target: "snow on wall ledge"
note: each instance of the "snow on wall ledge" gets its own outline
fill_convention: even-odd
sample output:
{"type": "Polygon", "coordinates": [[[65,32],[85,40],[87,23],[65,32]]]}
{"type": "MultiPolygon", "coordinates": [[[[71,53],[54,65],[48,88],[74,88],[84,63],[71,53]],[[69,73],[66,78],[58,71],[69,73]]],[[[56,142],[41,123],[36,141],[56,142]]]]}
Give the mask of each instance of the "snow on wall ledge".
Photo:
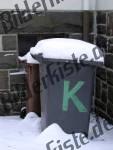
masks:
{"type": "Polygon", "coordinates": [[[48,39],[39,41],[36,45],[36,46],[30,49],[30,53],[32,56],[36,56],[41,55],[42,58],[62,60],[73,60],[73,53],[75,58],[79,63],[82,59],[84,61],[91,61],[104,63],[104,58],[103,53],[96,45],[85,42],[81,40],[72,39],[64,38],[55,38],[51,39],[48,39]]]}

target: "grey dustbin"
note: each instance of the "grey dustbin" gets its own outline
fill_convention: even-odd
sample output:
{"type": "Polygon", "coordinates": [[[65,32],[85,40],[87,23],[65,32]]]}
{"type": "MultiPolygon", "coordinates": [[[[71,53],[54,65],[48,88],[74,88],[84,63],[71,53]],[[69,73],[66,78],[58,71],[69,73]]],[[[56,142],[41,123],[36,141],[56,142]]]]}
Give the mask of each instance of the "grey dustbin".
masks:
{"type": "Polygon", "coordinates": [[[95,71],[95,67],[89,66],[84,66],[80,65],[80,64],[76,67],[76,64],[70,63],[63,63],[65,62],[60,63],[49,60],[47,61],[43,61],[40,65],[40,69],[41,89],[42,90],[41,95],[41,101],[42,121],[42,130],[53,123],[56,123],[60,125],[65,132],[70,133],[78,133],[82,132],[83,133],[88,134],[89,122],[90,112],[92,97],[94,79],[95,71]],[[58,70],[60,69],[64,70],[61,74],[58,70]],[[80,69],[78,68],[77,67],[80,67],[80,69]]]}
{"type": "Polygon", "coordinates": [[[82,61],[78,63],[77,62],[76,60],[67,60],[44,58],[43,55],[39,54],[37,55],[32,55],[34,58],[40,62],[40,73],[41,95],[41,113],[42,119],[41,123],[42,129],[43,130],[50,125],[54,123],[57,123],[65,132],[70,134],[75,133],[83,133],[86,135],[88,135],[90,112],[92,100],[94,85],[93,86],[94,81],[96,66],[97,65],[102,65],[99,63],[82,61]]]}

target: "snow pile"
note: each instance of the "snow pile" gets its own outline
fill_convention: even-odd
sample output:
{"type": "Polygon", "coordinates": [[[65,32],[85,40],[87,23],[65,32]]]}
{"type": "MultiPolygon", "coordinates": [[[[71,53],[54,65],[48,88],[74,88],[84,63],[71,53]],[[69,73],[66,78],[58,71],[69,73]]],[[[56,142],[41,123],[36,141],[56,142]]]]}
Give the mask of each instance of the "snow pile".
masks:
{"type": "MultiPolygon", "coordinates": [[[[37,145],[35,145],[34,139],[37,137],[35,136],[40,134],[39,133],[35,134],[31,132],[27,133],[26,134],[27,130],[28,129],[29,132],[29,128],[26,127],[24,123],[22,127],[21,125],[20,127],[20,124],[24,121],[18,117],[20,116],[10,116],[8,117],[0,117],[0,149],[3,150],[37,150],[37,145]],[[24,131],[22,132],[19,131],[24,131]],[[27,128],[26,130],[25,128],[26,128],[27,128]]],[[[29,124],[31,123],[33,124],[30,120],[29,124]]],[[[40,125],[39,123],[38,125],[40,125]]]]}
{"type": "Polygon", "coordinates": [[[91,150],[113,150],[113,130],[113,126],[107,124],[107,127],[112,128],[112,130],[106,131],[108,130],[103,130],[103,125],[104,119],[100,118],[99,119],[100,125],[102,126],[103,134],[97,138],[91,139],[90,137],[94,136],[94,134],[92,128],[93,127],[98,124],[95,115],[91,117],[90,125],[89,138],[90,139],[84,138],[83,141],[88,144],[83,145],[80,141],[80,135],[84,136],[84,135],[79,133],[75,135],[77,138],[70,134],[66,134],[60,127],[59,125],[55,124],[53,124],[46,129],[40,134],[39,129],[38,131],[37,127],[40,128],[40,119],[36,114],[32,112],[28,114],[24,120],[20,119],[19,116],[13,117],[15,116],[5,117],[0,117],[0,149],[3,150],[54,150],[63,150],[67,149],[72,150],[70,149],[91,150]],[[79,148],[77,148],[77,147],[77,142],[79,146],[79,148]],[[24,133],[29,133],[30,134],[26,134],[24,133]]]}
{"type": "Polygon", "coordinates": [[[113,141],[112,143],[113,135],[113,126],[109,124],[107,124],[107,128],[108,127],[112,130],[105,130],[103,125],[105,120],[101,118],[98,118],[99,123],[97,123],[97,120],[94,115],[93,117],[92,115],[90,123],[89,138],[84,137],[84,135],[80,133],[76,134],[67,134],[61,129],[59,125],[55,124],[53,124],[50,126],[45,130],[37,137],[36,142],[38,145],[40,150],[47,150],[52,149],[50,150],[65,149],[72,149],[89,150],[109,150],[107,149],[112,150],[113,148],[113,141]],[[96,131],[97,135],[98,133],[98,138],[94,136],[93,128],[95,127],[96,131]],[[102,130],[103,134],[102,135],[100,134],[101,132],[99,131],[102,130]],[[101,129],[99,128],[101,127],[101,129]]]}
{"type": "Polygon", "coordinates": [[[35,112],[31,112],[27,114],[26,117],[22,120],[18,126],[20,134],[21,133],[26,134],[30,133],[35,134],[35,135],[40,134],[41,130],[40,128],[40,124],[41,118],[38,117],[37,114],[33,113],[35,112]]]}
{"type": "Polygon", "coordinates": [[[20,61],[25,61],[26,63],[33,64],[39,64],[39,62],[37,60],[33,59],[33,58],[30,53],[29,51],[27,54],[21,57],[20,55],[18,58],[20,61]]]}
{"type": "Polygon", "coordinates": [[[61,38],[54,38],[52,39],[48,39],[39,41],[36,46],[30,49],[30,51],[31,55],[35,56],[36,55],[42,54],[43,58],[48,58],[57,59],[73,60],[73,59],[72,55],[74,54],[76,59],[79,61],[80,59],[84,60],[84,59],[88,61],[104,62],[104,58],[102,54],[102,52],[96,45],[85,42],[80,40],[61,38]]]}
{"type": "MultiPolygon", "coordinates": [[[[61,129],[59,125],[55,124],[50,125],[46,130],[45,130],[41,133],[42,134],[38,136],[36,140],[37,143],[40,148],[38,149],[43,150],[47,150],[47,147],[49,146],[51,150],[55,148],[57,148],[54,150],[58,149],[58,145],[62,145],[59,147],[62,147],[62,149],[65,149],[65,147],[63,147],[63,144],[67,141],[68,141],[67,144],[68,146],[71,142],[72,145],[75,145],[74,142],[73,138],[71,134],[67,134],[61,129]],[[52,143],[50,145],[50,147],[48,143],[52,143]]],[[[79,137],[80,133],[77,134],[75,135],[79,137]]],[[[49,147],[48,149],[49,150],[49,147]]]]}

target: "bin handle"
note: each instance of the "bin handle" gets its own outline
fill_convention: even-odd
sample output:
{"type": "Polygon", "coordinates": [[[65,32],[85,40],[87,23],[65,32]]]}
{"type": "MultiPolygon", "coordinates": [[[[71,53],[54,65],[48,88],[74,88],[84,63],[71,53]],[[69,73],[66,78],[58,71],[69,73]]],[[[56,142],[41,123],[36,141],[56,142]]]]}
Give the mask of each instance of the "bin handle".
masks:
{"type": "Polygon", "coordinates": [[[84,66],[91,65],[89,66],[100,67],[101,65],[101,67],[105,64],[102,62],[89,61],[80,60],[80,64],[84,66]]]}
{"type": "MultiPolygon", "coordinates": [[[[77,59],[71,60],[67,60],[63,59],[65,60],[61,60],[61,62],[70,62],[74,63],[72,62],[76,63],[77,70],[81,69],[80,68],[78,64],[82,64],[81,65],[85,67],[85,66],[89,65],[93,67],[97,67],[98,66],[99,67],[104,65],[104,63],[102,62],[88,61],[84,60],[80,60],[79,63],[77,62],[78,60],[77,59]]],[[[37,60],[41,63],[45,60],[49,60],[46,58],[47,59],[43,58],[43,53],[38,53],[40,54],[36,55],[31,54],[32,57],[37,60]]],[[[54,62],[56,61],[55,59],[54,62]]],[[[51,60],[53,60],[52,58],[51,60]]]]}

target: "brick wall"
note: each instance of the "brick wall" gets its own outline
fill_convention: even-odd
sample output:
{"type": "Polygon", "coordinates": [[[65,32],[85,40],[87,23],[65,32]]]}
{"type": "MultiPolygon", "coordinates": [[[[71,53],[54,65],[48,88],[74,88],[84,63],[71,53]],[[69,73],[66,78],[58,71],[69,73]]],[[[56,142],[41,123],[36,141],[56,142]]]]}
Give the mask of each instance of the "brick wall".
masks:
{"type": "Polygon", "coordinates": [[[105,51],[105,67],[97,69],[96,87],[95,99],[96,113],[102,116],[107,119],[111,122],[113,123],[113,12],[98,12],[97,15],[97,45],[105,51]]]}
{"type": "Polygon", "coordinates": [[[0,34],[0,115],[14,115],[19,113],[22,106],[25,106],[26,97],[25,94],[26,93],[25,86],[25,75],[11,75],[11,73],[16,72],[20,69],[17,67],[19,67],[17,59],[17,36],[15,35],[6,35],[2,34],[1,36],[0,34]]]}

